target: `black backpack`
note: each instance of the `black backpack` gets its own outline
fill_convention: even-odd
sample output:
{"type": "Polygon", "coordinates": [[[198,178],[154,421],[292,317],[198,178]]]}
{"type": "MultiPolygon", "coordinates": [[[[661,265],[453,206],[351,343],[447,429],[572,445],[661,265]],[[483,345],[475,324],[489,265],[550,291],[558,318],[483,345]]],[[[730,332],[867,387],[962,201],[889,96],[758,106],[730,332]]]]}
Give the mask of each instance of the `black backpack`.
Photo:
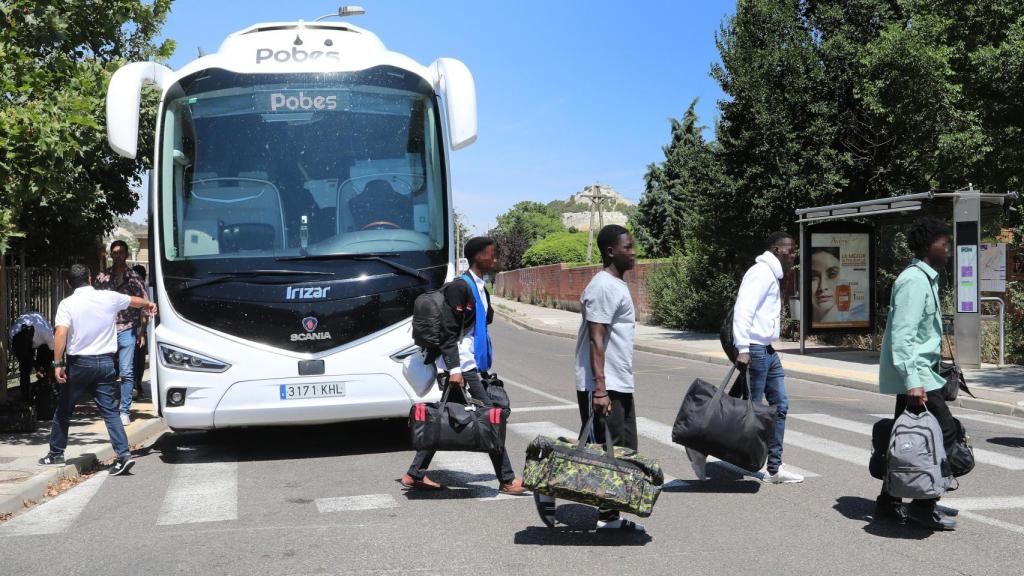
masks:
{"type": "Polygon", "coordinates": [[[461,277],[457,277],[452,281],[437,289],[423,293],[415,299],[413,307],[412,334],[414,343],[426,351],[428,359],[437,357],[440,353],[441,343],[444,339],[444,328],[443,315],[445,311],[445,291],[453,282],[462,281],[461,277]]]}
{"type": "Polygon", "coordinates": [[[735,364],[738,354],[738,350],[734,341],[733,325],[734,311],[734,307],[731,307],[720,328],[720,340],[723,350],[729,359],[731,364],[735,364]]]}
{"type": "Polygon", "coordinates": [[[426,292],[415,298],[413,309],[412,332],[414,343],[428,352],[435,354],[439,352],[443,334],[442,316],[445,303],[445,296],[444,291],[445,285],[438,289],[426,292]]]}

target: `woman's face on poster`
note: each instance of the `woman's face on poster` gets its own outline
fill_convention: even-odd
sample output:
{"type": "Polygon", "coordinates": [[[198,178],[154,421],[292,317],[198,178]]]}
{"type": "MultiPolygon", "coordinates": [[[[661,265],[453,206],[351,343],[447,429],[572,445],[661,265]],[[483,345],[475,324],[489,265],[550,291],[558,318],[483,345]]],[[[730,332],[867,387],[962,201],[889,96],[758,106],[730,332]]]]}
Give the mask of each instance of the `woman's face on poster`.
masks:
{"type": "Polygon", "coordinates": [[[820,318],[836,307],[836,289],[840,273],[840,259],[830,251],[818,250],[811,255],[811,280],[812,304],[816,318],[820,318]]]}

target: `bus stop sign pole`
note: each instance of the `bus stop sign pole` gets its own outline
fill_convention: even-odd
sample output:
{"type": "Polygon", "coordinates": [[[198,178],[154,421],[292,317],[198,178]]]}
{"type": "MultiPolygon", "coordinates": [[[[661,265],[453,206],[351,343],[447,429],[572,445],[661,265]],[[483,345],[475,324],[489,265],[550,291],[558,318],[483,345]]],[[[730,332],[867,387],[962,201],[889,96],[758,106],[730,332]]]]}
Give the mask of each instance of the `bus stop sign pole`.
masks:
{"type": "Polygon", "coordinates": [[[954,248],[952,256],[954,267],[954,290],[955,300],[954,323],[955,356],[959,365],[965,368],[980,368],[981,335],[979,251],[980,247],[980,193],[971,187],[968,191],[960,192],[954,199],[954,248]]]}

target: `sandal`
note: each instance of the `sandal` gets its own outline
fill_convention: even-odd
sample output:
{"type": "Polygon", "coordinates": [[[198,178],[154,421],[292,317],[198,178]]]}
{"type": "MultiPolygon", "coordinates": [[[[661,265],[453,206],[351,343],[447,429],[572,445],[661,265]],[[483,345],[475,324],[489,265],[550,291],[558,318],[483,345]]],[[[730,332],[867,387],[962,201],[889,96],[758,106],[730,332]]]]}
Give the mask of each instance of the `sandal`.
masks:
{"type": "Polygon", "coordinates": [[[398,482],[406,489],[420,489],[438,491],[444,489],[444,486],[433,481],[426,476],[420,479],[415,478],[407,474],[405,474],[398,482]]]}

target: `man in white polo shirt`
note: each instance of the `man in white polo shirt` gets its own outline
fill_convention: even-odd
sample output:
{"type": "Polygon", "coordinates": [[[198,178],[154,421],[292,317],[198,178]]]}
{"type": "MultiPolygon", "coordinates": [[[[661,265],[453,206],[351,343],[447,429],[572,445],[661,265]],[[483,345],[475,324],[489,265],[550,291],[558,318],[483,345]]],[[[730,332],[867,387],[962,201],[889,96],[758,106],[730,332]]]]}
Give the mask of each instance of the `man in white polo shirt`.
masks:
{"type": "Polygon", "coordinates": [[[127,436],[118,414],[115,385],[117,342],[115,332],[115,322],[118,312],[127,308],[143,308],[150,314],[156,314],[156,304],[143,298],[110,291],[97,291],[90,285],[91,275],[86,265],[74,264],[69,271],[68,281],[74,293],[60,302],[55,319],[55,376],[60,385],[60,396],[51,431],[49,453],[38,462],[44,465],[64,465],[70,420],[77,399],[84,391],[89,390],[105,422],[117,458],[111,470],[112,475],[124,474],[133,466],[127,436]],[[66,350],[67,362],[63,361],[66,350]]]}

